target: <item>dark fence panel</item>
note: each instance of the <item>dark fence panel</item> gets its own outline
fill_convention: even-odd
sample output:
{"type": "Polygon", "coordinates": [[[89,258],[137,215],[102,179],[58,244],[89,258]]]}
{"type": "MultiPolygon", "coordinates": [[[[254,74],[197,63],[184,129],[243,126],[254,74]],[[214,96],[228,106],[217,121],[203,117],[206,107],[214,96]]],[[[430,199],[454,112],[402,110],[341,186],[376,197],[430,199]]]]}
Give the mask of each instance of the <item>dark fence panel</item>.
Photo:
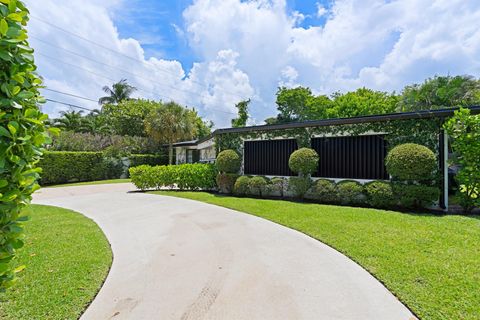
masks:
{"type": "Polygon", "coordinates": [[[311,143],[314,150],[316,150],[320,158],[318,171],[313,175],[316,177],[339,178],[362,179],[388,179],[389,177],[385,169],[384,160],[386,156],[387,150],[386,142],[382,136],[378,135],[372,135],[368,136],[340,137],[331,137],[313,138],[311,143]]]}
{"type": "Polygon", "coordinates": [[[250,141],[244,141],[244,174],[263,175],[291,176],[296,175],[288,168],[288,161],[291,154],[298,149],[296,139],[286,139],[282,140],[250,141]]]}

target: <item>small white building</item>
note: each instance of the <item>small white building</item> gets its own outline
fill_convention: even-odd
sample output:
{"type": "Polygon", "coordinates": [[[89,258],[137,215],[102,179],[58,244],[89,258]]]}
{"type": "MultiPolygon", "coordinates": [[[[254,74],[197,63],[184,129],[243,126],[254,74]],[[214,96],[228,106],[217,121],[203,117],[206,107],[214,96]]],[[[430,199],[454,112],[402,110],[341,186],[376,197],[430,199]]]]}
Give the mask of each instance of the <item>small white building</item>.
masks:
{"type": "Polygon", "coordinates": [[[176,164],[191,163],[211,163],[215,162],[216,154],[213,134],[207,137],[199,140],[185,141],[180,142],[173,144],[176,153],[176,164]]]}

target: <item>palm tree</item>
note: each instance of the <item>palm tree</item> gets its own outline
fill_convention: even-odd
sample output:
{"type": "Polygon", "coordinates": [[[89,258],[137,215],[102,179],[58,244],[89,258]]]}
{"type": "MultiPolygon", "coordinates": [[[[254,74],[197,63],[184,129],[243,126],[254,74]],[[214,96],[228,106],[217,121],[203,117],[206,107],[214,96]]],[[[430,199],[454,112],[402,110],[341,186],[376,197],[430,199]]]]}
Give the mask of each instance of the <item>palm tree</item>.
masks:
{"type": "Polygon", "coordinates": [[[103,91],[109,95],[99,99],[99,105],[108,104],[117,104],[124,100],[128,100],[133,92],[137,90],[135,87],[128,84],[126,79],[121,79],[118,83],[114,83],[111,88],[107,86],[103,86],[103,91]]]}
{"type": "Polygon", "coordinates": [[[61,118],[56,119],[55,122],[55,126],[63,129],[67,131],[79,131],[82,125],[83,119],[82,115],[83,111],[79,111],[71,110],[69,111],[64,111],[60,112],[61,118]]]}
{"type": "Polygon", "coordinates": [[[145,129],[148,135],[154,139],[157,143],[167,143],[169,148],[169,164],[172,164],[173,160],[173,143],[182,140],[192,139],[197,133],[197,128],[195,124],[195,118],[191,111],[173,102],[170,102],[166,104],[160,104],[150,112],[149,116],[145,119],[145,129]]]}

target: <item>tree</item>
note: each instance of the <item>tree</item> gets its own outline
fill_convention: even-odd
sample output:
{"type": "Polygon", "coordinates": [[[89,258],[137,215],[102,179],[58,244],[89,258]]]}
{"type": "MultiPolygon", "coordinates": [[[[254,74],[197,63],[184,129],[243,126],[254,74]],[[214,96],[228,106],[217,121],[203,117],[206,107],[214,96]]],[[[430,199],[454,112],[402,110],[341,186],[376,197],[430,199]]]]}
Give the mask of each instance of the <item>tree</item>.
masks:
{"type": "Polygon", "coordinates": [[[125,100],[128,100],[133,92],[137,90],[136,88],[128,84],[126,79],[121,79],[118,83],[114,83],[111,88],[107,86],[103,86],[103,91],[109,95],[99,99],[99,105],[110,104],[117,104],[125,100]]]}
{"type": "Polygon", "coordinates": [[[282,123],[299,121],[306,120],[306,116],[307,112],[309,99],[313,96],[311,91],[309,88],[301,87],[293,88],[279,87],[276,96],[276,102],[279,113],[277,117],[278,123],[282,123]]]}
{"type": "Polygon", "coordinates": [[[112,129],[114,133],[119,135],[140,136],[146,136],[145,128],[144,124],[145,120],[151,111],[159,106],[160,102],[141,99],[134,99],[130,100],[126,100],[122,101],[116,105],[112,104],[107,104],[102,107],[102,111],[106,119],[106,121],[112,129]]]}
{"type": "Polygon", "coordinates": [[[55,122],[55,126],[64,130],[69,131],[73,131],[77,132],[81,131],[83,120],[82,115],[83,111],[79,111],[72,110],[68,111],[64,111],[60,112],[61,117],[56,119],[55,122]]]}
{"type": "Polygon", "coordinates": [[[192,113],[192,117],[196,120],[194,120],[196,129],[196,135],[193,137],[200,139],[206,137],[210,135],[214,124],[212,121],[205,121],[199,116],[197,111],[195,109],[193,110],[188,110],[192,113]]]}
{"type": "Polygon", "coordinates": [[[377,91],[365,88],[361,88],[354,91],[343,94],[339,93],[332,94],[333,104],[327,111],[326,118],[343,118],[390,113],[395,112],[398,101],[398,97],[396,95],[385,92],[377,91]]]}
{"type": "Polygon", "coordinates": [[[95,109],[87,115],[83,117],[81,126],[80,131],[84,133],[101,134],[112,134],[113,132],[112,128],[107,124],[105,115],[99,110],[95,109]]]}
{"type": "Polygon", "coordinates": [[[423,83],[406,86],[402,92],[398,106],[398,110],[402,112],[456,107],[463,106],[468,106],[480,104],[480,81],[471,76],[466,75],[464,76],[437,76],[428,79],[423,83]]]}
{"type": "Polygon", "coordinates": [[[251,101],[250,99],[246,100],[241,101],[235,105],[238,111],[238,117],[234,119],[230,120],[233,128],[240,127],[245,127],[249,118],[248,111],[248,106],[251,101]]]}
{"type": "Polygon", "coordinates": [[[174,102],[170,102],[165,104],[160,104],[151,111],[145,121],[145,128],[148,135],[158,143],[164,143],[168,144],[169,152],[169,164],[173,164],[173,143],[178,141],[191,139],[195,137],[197,133],[197,128],[195,124],[196,119],[193,113],[189,110],[181,106],[174,102]]]}

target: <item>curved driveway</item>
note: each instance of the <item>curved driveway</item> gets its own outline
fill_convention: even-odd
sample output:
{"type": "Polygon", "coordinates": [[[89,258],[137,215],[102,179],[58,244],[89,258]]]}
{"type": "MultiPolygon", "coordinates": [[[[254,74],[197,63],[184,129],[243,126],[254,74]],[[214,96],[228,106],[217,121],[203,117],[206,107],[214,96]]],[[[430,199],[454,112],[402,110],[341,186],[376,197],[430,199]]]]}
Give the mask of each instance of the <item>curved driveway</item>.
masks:
{"type": "Polygon", "coordinates": [[[113,265],[104,285],[81,319],[182,319],[263,319],[304,319],[407,320],[413,318],[412,314],[380,283],[367,272],[349,259],[331,248],[298,232],[257,217],[224,208],[184,199],[139,193],[127,193],[135,188],[129,184],[113,184],[42,189],[34,195],[34,203],[58,206],[78,211],[91,218],[102,228],[111,244],[114,255],[113,265]]]}

